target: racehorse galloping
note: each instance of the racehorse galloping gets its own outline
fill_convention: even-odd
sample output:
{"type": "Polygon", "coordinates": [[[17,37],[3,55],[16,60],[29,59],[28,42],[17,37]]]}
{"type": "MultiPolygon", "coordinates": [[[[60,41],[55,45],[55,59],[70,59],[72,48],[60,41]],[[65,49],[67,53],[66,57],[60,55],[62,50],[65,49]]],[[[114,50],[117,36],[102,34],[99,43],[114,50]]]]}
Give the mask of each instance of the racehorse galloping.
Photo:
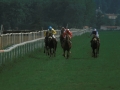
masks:
{"type": "Polygon", "coordinates": [[[56,38],[53,38],[51,33],[50,32],[48,39],[48,41],[49,45],[48,43],[49,49],[49,53],[50,57],[53,56],[57,55],[56,54],[57,42],[55,39],[56,38]]]}
{"type": "Polygon", "coordinates": [[[64,39],[61,33],[60,38],[60,43],[62,48],[63,48],[62,45],[64,39]]]}
{"type": "Polygon", "coordinates": [[[97,37],[93,37],[92,41],[91,39],[91,44],[93,57],[97,57],[97,55],[99,52],[99,43],[97,37]]]}
{"type": "Polygon", "coordinates": [[[46,36],[44,40],[45,44],[44,49],[44,53],[46,53],[46,55],[49,55],[49,45],[48,41],[49,33],[50,32],[46,31],[46,36]]]}
{"type": "Polygon", "coordinates": [[[63,41],[62,43],[63,53],[64,51],[63,56],[66,57],[68,60],[70,53],[70,51],[72,44],[71,44],[69,35],[66,35],[66,37],[63,41]]]}

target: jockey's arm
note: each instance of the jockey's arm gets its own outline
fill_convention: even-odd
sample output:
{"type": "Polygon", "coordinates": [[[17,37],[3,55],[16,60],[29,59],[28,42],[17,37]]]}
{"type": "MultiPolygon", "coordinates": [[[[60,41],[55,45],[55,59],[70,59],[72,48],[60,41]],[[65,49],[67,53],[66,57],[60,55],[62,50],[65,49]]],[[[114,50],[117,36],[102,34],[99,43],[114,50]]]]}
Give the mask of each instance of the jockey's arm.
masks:
{"type": "Polygon", "coordinates": [[[94,31],[91,32],[89,37],[92,37],[90,36],[94,35],[94,31]]]}
{"type": "Polygon", "coordinates": [[[56,34],[56,30],[52,29],[52,34],[56,34]]]}
{"type": "Polygon", "coordinates": [[[70,37],[72,37],[72,32],[70,30],[69,33],[70,37]]]}

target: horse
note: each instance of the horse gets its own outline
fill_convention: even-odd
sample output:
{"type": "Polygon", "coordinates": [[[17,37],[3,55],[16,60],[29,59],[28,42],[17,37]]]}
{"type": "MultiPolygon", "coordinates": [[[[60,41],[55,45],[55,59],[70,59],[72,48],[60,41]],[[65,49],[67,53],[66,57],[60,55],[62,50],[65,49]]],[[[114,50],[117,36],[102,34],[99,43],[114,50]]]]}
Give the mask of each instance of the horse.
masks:
{"type": "Polygon", "coordinates": [[[44,53],[46,53],[46,55],[49,55],[49,45],[48,41],[49,33],[50,32],[46,31],[46,36],[44,40],[45,44],[44,49],[44,53]]]}
{"type": "Polygon", "coordinates": [[[49,33],[48,41],[49,53],[50,57],[53,56],[55,57],[56,54],[57,42],[55,38],[53,38],[51,33],[49,33]]]}
{"type": "Polygon", "coordinates": [[[60,42],[62,48],[62,43],[64,39],[61,33],[60,38],[60,42]]]}
{"type": "Polygon", "coordinates": [[[92,53],[94,55],[92,55],[94,58],[98,56],[97,55],[99,52],[99,48],[100,44],[97,37],[93,37],[93,39],[91,41],[92,53]]]}
{"type": "Polygon", "coordinates": [[[72,46],[71,42],[70,41],[70,36],[68,35],[66,35],[66,37],[62,42],[63,54],[64,57],[68,59],[70,54],[70,50],[72,46]]]}

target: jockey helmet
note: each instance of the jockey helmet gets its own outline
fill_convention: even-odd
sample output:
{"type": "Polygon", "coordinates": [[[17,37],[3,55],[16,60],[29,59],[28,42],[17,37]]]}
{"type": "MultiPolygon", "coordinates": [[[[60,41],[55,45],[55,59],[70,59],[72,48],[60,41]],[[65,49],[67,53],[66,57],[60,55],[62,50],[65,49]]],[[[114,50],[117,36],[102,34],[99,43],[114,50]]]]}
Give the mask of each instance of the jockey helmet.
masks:
{"type": "Polygon", "coordinates": [[[96,31],[96,29],[93,30],[96,31]]]}
{"type": "Polygon", "coordinates": [[[50,25],[48,29],[51,30],[52,30],[52,27],[50,25]]]}

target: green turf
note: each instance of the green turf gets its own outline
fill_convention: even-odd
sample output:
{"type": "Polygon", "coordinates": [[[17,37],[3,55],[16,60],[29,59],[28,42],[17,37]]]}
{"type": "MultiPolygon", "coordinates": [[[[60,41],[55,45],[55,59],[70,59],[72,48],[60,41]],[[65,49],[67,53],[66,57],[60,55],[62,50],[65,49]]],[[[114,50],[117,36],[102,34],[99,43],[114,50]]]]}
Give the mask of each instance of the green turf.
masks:
{"type": "Polygon", "coordinates": [[[100,51],[98,58],[95,58],[91,57],[91,51],[90,42],[89,33],[84,34],[81,36],[76,36],[72,39],[72,43],[73,45],[71,51],[71,55],[69,59],[65,59],[62,55],[62,50],[60,46],[60,44],[58,44],[57,53],[56,57],[52,58],[47,57],[43,52],[43,48],[37,51],[26,56],[16,60],[14,63],[4,67],[1,72],[0,75],[0,90],[120,90],[120,42],[119,37],[120,39],[120,31],[101,31],[100,34],[100,40],[101,44],[100,51]]]}

